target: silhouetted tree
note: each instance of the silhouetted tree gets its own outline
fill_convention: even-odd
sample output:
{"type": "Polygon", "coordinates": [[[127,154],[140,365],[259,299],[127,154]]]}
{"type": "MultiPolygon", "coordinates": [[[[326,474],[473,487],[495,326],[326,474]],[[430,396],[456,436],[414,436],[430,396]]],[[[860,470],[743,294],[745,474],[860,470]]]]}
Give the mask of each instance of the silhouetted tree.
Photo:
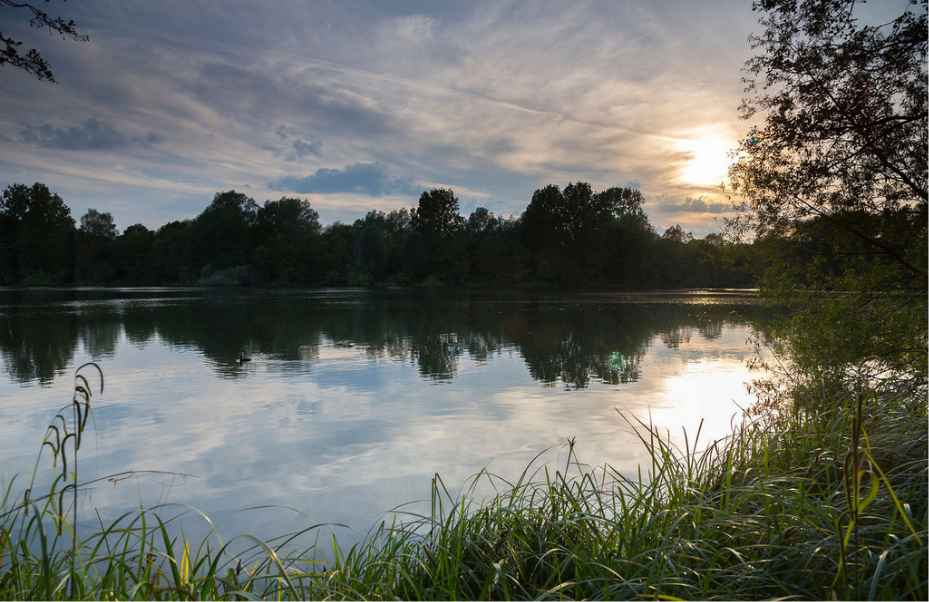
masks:
{"type": "Polygon", "coordinates": [[[748,86],[742,116],[761,120],[740,145],[739,157],[730,174],[752,211],[739,225],[752,228],[761,246],[773,256],[761,288],[792,311],[777,329],[790,350],[793,378],[803,374],[828,399],[872,395],[890,400],[901,392],[925,399],[927,316],[927,112],[927,1],[909,3],[893,18],[873,22],[854,0],[766,0],[755,4],[763,31],[750,39],[757,54],[746,63],[748,86]],[[841,295],[822,295],[823,290],[841,290],[841,295]]]}
{"type": "Polygon", "coordinates": [[[80,220],[80,231],[89,235],[111,240],[117,238],[118,232],[111,214],[107,212],[99,212],[94,209],[89,209],[80,220]]]}
{"type": "Polygon", "coordinates": [[[115,258],[116,249],[113,242],[117,236],[117,229],[113,221],[112,214],[99,212],[90,208],[80,220],[80,226],[75,238],[76,242],[74,279],[79,282],[102,284],[113,281],[116,277],[117,265],[115,258]]]}
{"type": "Polygon", "coordinates": [[[0,200],[0,218],[4,230],[2,234],[7,250],[6,254],[7,268],[14,276],[11,281],[28,280],[40,283],[68,281],[71,268],[71,256],[69,251],[74,225],[69,209],[59,195],[51,193],[45,184],[37,183],[31,186],[12,184],[5,189],[0,200]]]}
{"type": "Polygon", "coordinates": [[[357,220],[353,226],[354,243],[353,248],[353,271],[356,281],[371,284],[383,283],[396,278],[406,267],[404,263],[404,255],[410,232],[411,223],[410,212],[406,209],[392,211],[386,214],[379,211],[369,211],[363,219],[357,220]]]}
{"type": "Polygon", "coordinates": [[[252,249],[252,229],[257,220],[258,206],[253,199],[242,193],[232,190],[215,194],[212,202],[192,223],[192,256],[203,276],[228,268],[244,266],[250,261],[252,249]]]}
{"type": "Polygon", "coordinates": [[[91,209],[83,217],[77,231],[62,200],[42,185],[8,187],[0,217],[0,283],[63,283],[124,284],[341,285],[372,286],[409,283],[507,285],[541,282],[572,286],[603,286],[629,288],[751,284],[755,262],[748,260],[750,245],[662,239],[656,235],[644,212],[642,195],[637,189],[611,188],[595,194],[587,183],[574,183],[562,190],[552,185],[536,191],[522,218],[502,218],[479,206],[465,219],[458,213],[458,202],[451,190],[425,191],[417,207],[384,212],[372,211],[350,225],[337,223],[321,229],[318,214],[307,199],[283,198],[259,205],[246,195],[234,191],[220,192],[196,219],[171,222],[155,231],[135,223],[120,235],[111,215],[91,209]],[[41,258],[55,248],[56,259],[41,258]]]}
{"type": "Polygon", "coordinates": [[[638,228],[646,229],[649,224],[644,209],[644,198],[640,190],[636,188],[613,187],[593,195],[594,211],[600,221],[618,220],[638,228]]]}
{"type": "Polygon", "coordinates": [[[322,234],[321,249],[322,261],[325,271],[324,282],[328,284],[341,285],[358,284],[358,275],[354,270],[354,246],[352,226],[336,222],[325,228],[322,234]]]}
{"type": "Polygon", "coordinates": [[[159,283],[172,284],[180,284],[193,282],[198,273],[193,257],[193,222],[189,220],[183,221],[172,221],[158,229],[153,243],[151,263],[153,272],[159,283]]]}
{"type": "Polygon", "coordinates": [[[419,232],[427,237],[439,239],[451,236],[462,227],[463,221],[459,213],[459,203],[452,190],[448,189],[433,189],[422,194],[417,207],[412,216],[412,225],[419,232]]]}
{"type": "Polygon", "coordinates": [[[430,273],[434,276],[445,276],[454,281],[460,280],[464,265],[463,250],[459,235],[463,230],[464,221],[459,212],[459,203],[451,189],[433,189],[422,194],[417,207],[411,214],[411,224],[418,237],[415,254],[419,259],[416,263],[420,277],[430,273]]]}
{"type": "Polygon", "coordinates": [[[579,182],[568,185],[562,192],[557,186],[548,186],[535,192],[523,218],[527,244],[532,255],[535,273],[539,278],[574,285],[630,280],[642,284],[638,278],[627,278],[632,261],[644,259],[648,252],[647,246],[654,235],[644,212],[642,194],[636,189],[615,187],[595,194],[588,183],[579,182]]]}
{"type": "Polygon", "coordinates": [[[732,171],[733,182],[749,202],[752,212],[749,224],[759,235],[769,232],[788,234],[798,222],[814,217],[823,218],[865,240],[873,252],[887,256],[914,274],[923,289],[926,281],[925,246],[866,234],[842,215],[857,212],[889,216],[900,211],[913,211],[914,228],[925,228],[927,196],[927,20],[925,0],[905,8],[896,18],[874,25],[859,20],[855,0],[769,0],[754,3],[764,32],[750,37],[757,54],[746,63],[748,88],[741,112],[746,119],[761,113],[763,124],[753,128],[739,148],[740,156],[732,171]]]}
{"type": "Polygon", "coordinates": [[[693,237],[692,233],[685,231],[680,224],[675,224],[675,225],[668,227],[662,235],[664,240],[680,243],[686,243],[692,241],[693,237]]]}
{"type": "Polygon", "coordinates": [[[546,279],[566,271],[563,265],[565,257],[563,251],[565,243],[565,227],[562,216],[564,198],[558,186],[549,185],[534,192],[530,202],[522,217],[525,228],[526,243],[532,258],[532,268],[536,275],[546,279]]]}
{"type": "Polygon", "coordinates": [[[254,262],[264,280],[275,282],[294,283],[311,281],[314,277],[317,251],[316,244],[320,229],[318,212],[313,209],[309,200],[283,197],[276,201],[268,201],[256,212],[254,241],[257,246],[254,262]]]}
{"type": "Polygon", "coordinates": [[[466,224],[467,233],[471,236],[480,236],[485,235],[491,232],[496,228],[498,223],[495,215],[487,209],[483,207],[477,207],[468,218],[466,224]]]}
{"type": "Polygon", "coordinates": [[[117,250],[116,255],[118,264],[117,271],[119,281],[134,284],[159,284],[163,282],[158,278],[154,268],[154,261],[153,250],[156,238],[156,234],[141,224],[134,224],[126,228],[118,240],[116,246],[117,250]]]}
{"type": "MultiPolygon", "coordinates": [[[[0,66],[7,64],[15,68],[22,69],[34,75],[39,79],[55,82],[54,75],[49,64],[37,49],[33,48],[24,53],[20,51],[23,43],[0,31],[0,41],[3,45],[0,55],[0,66]]],[[[32,3],[19,0],[0,0],[0,8],[14,9],[26,12],[30,19],[29,23],[32,28],[46,29],[50,32],[56,33],[62,38],[67,38],[76,41],[88,41],[89,37],[80,33],[74,20],[66,20],[61,17],[53,17],[32,3]]]]}

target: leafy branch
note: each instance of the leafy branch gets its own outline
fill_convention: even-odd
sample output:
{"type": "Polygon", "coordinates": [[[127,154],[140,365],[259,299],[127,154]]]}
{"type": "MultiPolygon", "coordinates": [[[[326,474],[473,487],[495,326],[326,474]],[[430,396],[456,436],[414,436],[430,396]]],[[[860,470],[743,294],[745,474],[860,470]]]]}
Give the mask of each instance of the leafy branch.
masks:
{"type": "MultiPolygon", "coordinates": [[[[8,64],[32,74],[40,80],[56,81],[50,65],[37,49],[31,48],[24,52],[22,48],[22,42],[0,31],[0,65],[8,64]]],[[[61,17],[53,17],[44,10],[29,2],[19,2],[12,0],[0,0],[0,7],[16,9],[23,9],[31,13],[30,26],[39,29],[46,29],[51,33],[57,33],[63,38],[83,42],[89,41],[89,36],[81,33],[73,19],[66,20],[61,17]]]]}

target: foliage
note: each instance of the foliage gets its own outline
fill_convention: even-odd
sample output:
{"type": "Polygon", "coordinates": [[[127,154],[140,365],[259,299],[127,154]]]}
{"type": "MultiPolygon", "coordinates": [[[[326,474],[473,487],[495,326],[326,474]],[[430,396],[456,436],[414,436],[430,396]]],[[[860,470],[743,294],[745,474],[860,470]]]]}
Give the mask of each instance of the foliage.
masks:
{"type": "Polygon", "coordinates": [[[112,240],[117,237],[118,231],[116,227],[111,214],[107,212],[99,212],[94,209],[89,209],[85,215],[81,217],[79,230],[88,235],[112,240]]]}
{"type": "MultiPolygon", "coordinates": [[[[617,256],[605,251],[613,243],[624,238],[624,231],[651,233],[643,208],[643,198],[639,190],[626,188],[614,188],[595,194],[587,183],[570,184],[562,191],[556,186],[547,186],[534,194],[524,217],[528,247],[536,271],[550,271],[555,279],[575,285],[579,285],[609,271],[610,263],[617,256]]],[[[638,251],[636,245],[628,245],[638,251]]]]}
{"type": "Polygon", "coordinates": [[[452,496],[439,476],[434,477],[431,512],[381,524],[348,550],[318,537],[327,525],[311,525],[299,531],[265,539],[243,536],[224,542],[214,530],[200,542],[189,542],[176,527],[178,513],[169,507],[143,508],[78,532],[78,489],[115,475],[79,482],[76,466],[93,399],[90,382],[78,369],[75,399],[47,429],[41,449],[50,452],[58,475],[46,496],[28,489],[24,498],[13,494],[13,482],[7,486],[0,510],[0,597],[15,599],[321,599],[481,599],[566,598],[751,599],[792,597],[808,599],[925,599],[927,592],[927,444],[925,399],[914,407],[888,396],[849,398],[818,397],[811,388],[805,411],[782,413],[769,411],[736,427],[731,437],[705,445],[685,433],[683,448],[646,423],[629,423],[651,456],[651,463],[632,476],[607,467],[589,470],[577,461],[572,440],[563,470],[532,464],[514,481],[481,471],[461,498],[452,496]],[[476,486],[490,485],[499,493],[483,502],[473,497],[476,486]]]}
{"type": "Polygon", "coordinates": [[[666,229],[662,236],[663,240],[673,241],[679,243],[685,243],[693,240],[692,234],[684,231],[680,224],[676,224],[666,229]]]}
{"type": "Polygon", "coordinates": [[[215,270],[220,270],[248,263],[252,242],[253,226],[257,223],[258,206],[256,202],[245,194],[231,190],[215,194],[212,203],[192,222],[190,245],[194,266],[204,276],[215,270]]]}
{"type": "MultiPolygon", "coordinates": [[[[404,284],[490,285],[494,284],[633,289],[708,286],[751,286],[760,272],[762,256],[747,245],[710,238],[711,243],[688,236],[673,238],[657,236],[647,219],[640,190],[616,187],[595,193],[587,183],[573,183],[562,189],[551,185],[535,192],[524,214],[517,218],[499,216],[479,206],[466,218],[460,214],[458,200],[450,189],[424,191],[416,207],[386,212],[373,211],[351,224],[337,223],[321,228],[318,214],[308,199],[284,198],[262,204],[235,190],[218,193],[196,219],[171,222],[154,231],[136,223],[120,235],[110,215],[91,209],[82,217],[79,231],[68,225],[47,230],[19,227],[18,215],[31,189],[18,183],[7,188],[8,203],[0,206],[0,228],[28,244],[44,245],[49,236],[65,251],[57,262],[31,263],[18,246],[0,244],[0,283],[21,284],[37,279],[46,284],[167,284],[320,286],[331,285],[374,286],[404,284]]],[[[46,186],[37,183],[32,189],[51,196],[46,186]]],[[[59,196],[55,202],[67,210],[59,196]]]]}
{"type": "Polygon", "coordinates": [[[436,189],[422,193],[416,208],[409,214],[413,232],[410,270],[417,279],[424,279],[431,275],[435,279],[443,277],[447,280],[456,283],[463,279],[464,261],[462,239],[464,220],[459,213],[459,202],[451,189],[436,189]]]}
{"type": "MultiPolygon", "coordinates": [[[[49,64],[37,49],[33,48],[24,53],[19,50],[23,43],[10,36],[0,32],[0,41],[4,46],[0,53],[0,66],[7,64],[25,71],[36,76],[40,80],[55,82],[54,75],[49,64]]],[[[67,38],[77,41],[88,41],[89,37],[80,33],[75,22],[61,17],[52,17],[48,13],[29,2],[14,0],[0,0],[0,7],[12,9],[23,9],[31,14],[29,25],[34,28],[46,29],[50,32],[56,33],[63,38],[67,38]]]]}
{"type": "MultiPolygon", "coordinates": [[[[538,189],[520,220],[499,219],[482,209],[463,220],[451,190],[425,192],[414,212],[369,215],[352,225],[336,224],[321,231],[310,207],[288,199],[261,207],[238,192],[223,193],[193,222],[172,222],[154,234],[133,226],[110,244],[151,245],[151,273],[176,281],[243,271],[243,266],[280,265],[307,282],[368,283],[396,278],[464,280],[529,278],[567,284],[610,282],[631,285],[692,282],[693,275],[753,274],[751,252],[773,257],[763,290],[794,311],[771,331],[773,377],[753,384],[761,401],[727,439],[704,445],[685,434],[683,449],[648,424],[630,422],[652,459],[637,475],[581,466],[571,444],[565,469],[529,466],[515,482],[483,472],[473,479],[500,492],[486,501],[453,496],[436,475],[430,514],[382,524],[349,549],[298,544],[321,525],[276,538],[221,542],[215,533],[193,546],[155,508],[127,514],[88,533],[79,533],[76,456],[93,397],[80,371],[70,423],[62,414],[42,439],[62,468],[48,496],[14,497],[9,486],[0,511],[0,596],[11,598],[188,599],[200,598],[497,599],[523,598],[926,599],[929,508],[927,504],[926,219],[926,11],[909,9],[885,25],[861,25],[851,0],[765,0],[755,3],[765,32],[753,39],[760,54],[750,61],[746,117],[760,110],[765,122],[744,141],[733,178],[754,211],[748,221],[758,238],[749,247],[714,237],[694,241],[676,226],[659,238],[649,226],[635,190],[613,189],[596,194],[584,183],[538,189]],[[296,247],[301,251],[287,261],[276,260],[296,247]]],[[[44,228],[66,238],[74,227],[62,200],[38,184],[8,187],[0,207],[0,225],[13,243],[2,252],[15,281],[53,273],[56,258],[27,256],[44,228]]],[[[435,370],[448,371],[437,353],[435,370]]]]}
{"type": "Polygon", "coordinates": [[[766,0],[754,3],[764,31],[750,39],[757,54],[748,61],[743,117],[762,116],[762,125],[754,127],[739,148],[739,158],[731,173],[735,186],[750,202],[751,224],[758,235],[789,233],[799,222],[816,217],[865,241],[870,252],[904,265],[925,288],[926,265],[911,258],[909,241],[867,234],[850,216],[866,215],[890,221],[899,220],[900,213],[915,212],[914,227],[925,232],[927,195],[927,74],[926,1],[916,2],[886,23],[871,24],[860,19],[861,4],[851,0],[766,0]]]}
{"type": "Polygon", "coordinates": [[[282,198],[277,201],[266,201],[262,207],[257,210],[254,228],[254,243],[256,248],[252,262],[264,281],[288,283],[297,283],[306,281],[312,273],[313,260],[316,252],[316,243],[320,229],[318,213],[313,209],[309,201],[297,198],[282,198]]]}
{"type": "Polygon", "coordinates": [[[441,238],[448,237],[460,230],[464,222],[459,214],[459,203],[452,190],[448,189],[436,189],[422,193],[418,205],[411,215],[411,220],[413,228],[424,236],[441,238]]]}
{"type": "Polygon", "coordinates": [[[747,119],[758,113],[763,119],[742,144],[739,159],[731,173],[753,212],[745,224],[754,228],[757,247],[766,249],[770,262],[761,290],[791,311],[776,333],[804,378],[794,397],[801,400],[806,389],[899,396],[926,395],[927,288],[927,163],[926,2],[913,3],[885,23],[872,24],[861,17],[859,4],[849,0],[766,0],[755,4],[764,31],[751,39],[758,54],[747,62],[748,84],[743,110],[747,119]]]}
{"type": "Polygon", "coordinates": [[[32,186],[14,184],[7,187],[0,198],[0,256],[4,261],[0,274],[0,283],[14,283],[30,277],[60,278],[69,271],[72,261],[71,250],[74,234],[74,222],[69,209],[60,196],[51,192],[45,185],[37,183],[32,186]]]}

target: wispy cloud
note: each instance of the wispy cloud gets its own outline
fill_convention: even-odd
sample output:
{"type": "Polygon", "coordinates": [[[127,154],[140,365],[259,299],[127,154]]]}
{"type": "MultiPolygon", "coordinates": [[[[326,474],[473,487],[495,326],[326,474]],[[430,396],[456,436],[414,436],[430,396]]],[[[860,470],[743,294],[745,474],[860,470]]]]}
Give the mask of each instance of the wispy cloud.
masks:
{"type": "Polygon", "coordinates": [[[301,159],[311,155],[318,155],[320,152],[321,144],[318,142],[309,141],[301,139],[295,139],[292,143],[294,154],[297,159],[301,159]]]}
{"type": "Polygon", "coordinates": [[[309,157],[317,157],[321,155],[322,147],[322,143],[317,139],[309,140],[296,129],[281,125],[274,131],[282,142],[282,147],[270,146],[268,147],[275,156],[282,157],[289,161],[299,161],[309,157]]]}
{"type": "Polygon", "coordinates": [[[67,127],[56,127],[50,124],[34,125],[26,126],[19,131],[19,141],[26,144],[32,144],[48,148],[68,150],[108,150],[119,149],[131,146],[148,146],[156,144],[162,141],[162,137],[152,131],[142,136],[132,136],[125,134],[94,118],[89,118],[77,126],[67,127]]]}
{"type": "Polygon", "coordinates": [[[719,214],[732,213],[738,209],[732,203],[714,202],[710,202],[702,197],[696,197],[694,198],[687,198],[681,201],[663,203],[662,208],[665,213],[690,213],[719,214]]]}
{"type": "MultiPolygon", "coordinates": [[[[92,43],[78,45],[48,38],[24,26],[15,31],[27,42],[46,49],[60,83],[49,87],[14,71],[9,74],[17,93],[0,95],[0,140],[16,146],[18,169],[0,169],[0,185],[21,177],[28,163],[28,180],[56,180],[57,190],[70,202],[89,203],[101,198],[139,199],[113,215],[123,224],[160,213],[163,220],[176,217],[177,207],[167,188],[164,202],[145,193],[173,180],[202,189],[248,189],[255,197],[280,191],[353,196],[340,217],[368,202],[374,207],[390,196],[417,195],[424,182],[441,182],[458,190],[464,208],[478,201],[501,213],[520,213],[538,185],[584,180],[601,187],[636,181],[647,198],[650,214],[688,213],[708,225],[724,197],[719,192],[683,184],[678,175],[692,157],[680,151],[679,141],[709,130],[732,140],[738,137],[739,70],[753,21],[749,3],[736,9],[721,1],[689,4],[476,2],[424,5],[418,13],[383,3],[276,4],[259,12],[249,3],[204,4],[195,12],[178,12],[165,5],[132,0],[117,4],[90,0],[65,6],[67,14],[92,33],[92,43]],[[86,180],[62,174],[95,172],[101,188],[89,192],[86,180]],[[703,194],[703,206],[678,200],[703,194]]],[[[197,213],[209,200],[208,194],[186,213],[197,213]]],[[[0,27],[13,27],[7,15],[0,15],[0,27]]]]}

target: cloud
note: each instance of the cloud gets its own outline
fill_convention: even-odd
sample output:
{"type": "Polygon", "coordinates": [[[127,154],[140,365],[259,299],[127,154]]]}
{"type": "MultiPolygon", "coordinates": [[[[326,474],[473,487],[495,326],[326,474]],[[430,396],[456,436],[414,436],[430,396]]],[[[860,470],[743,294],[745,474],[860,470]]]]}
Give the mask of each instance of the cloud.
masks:
{"type": "Polygon", "coordinates": [[[277,157],[283,157],[289,161],[295,161],[303,159],[309,156],[317,156],[321,153],[322,143],[318,140],[308,140],[300,135],[299,130],[281,124],[275,131],[279,139],[287,143],[286,151],[271,147],[267,148],[277,157]]]}
{"type": "Polygon", "coordinates": [[[391,19],[381,27],[387,35],[392,35],[397,37],[408,43],[415,44],[420,44],[427,41],[431,41],[434,37],[434,32],[436,21],[432,17],[425,15],[410,15],[391,19]]]}
{"type": "Polygon", "coordinates": [[[293,177],[282,177],[270,183],[272,189],[306,193],[345,193],[366,194],[372,196],[382,196],[396,194],[417,194],[420,190],[410,181],[390,176],[379,163],[357,163],[342,169],[334,169],[322,168],[303,178],[293,177]]]}
{"type": "Polygon", "coordinates": [[[135,137],[129,136],[94,118],[89,118],[79,125],[71,127],[55,127],[48,123],[36,126],[27,126],[21,129],[19,133],[20,141],[27,144],[32,144],[48,148],[68,150],[109,150],[132,146],[149,146],[161,142],[161,137],[153,132],[141,137],[135,137]]]}
{"type": "Polygon", "coordinates": [[[318,155],[320,151],[321,145],[318,141],[309,141],[302,139],[295,139],[292,144],[294,151],[295,158],[302,159],[309,155],[318,155]]]}
{"type": "Polygon", "coordinates": [[[737,209],[732,203],[718,203],[708,202],[702,197],[688,198],[682,201],[663,204],[659,205],[664,213],[699,213],[716,214],[731,213],[737,209]]]}
{"type": "MultiPolygon", "coordinates": [[[[721,0],[678,7],[656,3],[576,3],[561,11],[539,3],[477,1],[468,3],[283,4],[264,12],[241,0],[204,4],[197,12],[180,14],[158,3],[130,0],[123,3],[81,2],[68,10],[92,34],[93,44],[53,43],[24,26],[23,41],[42,47],[61,82],[52,88],[14,72],[16,94],[0,95],[0,141],[19,143],[15,158],[0,161],[0,179],[48,180],[68,201],[113,211],[98,199],[127,199],[121,222],[178,217],[170,182],[212,191],[250,186],[255,195],[274,193],[266,185],[293,190],[340,190],[330,195],[356,198],[335,216],[346,220],[392,198],[403,199],[434,183],[445,183],[461,193],[463,209],[477,202],[503,214],[522,212],[534,189],[551,182],[587,181],[598,188],[634,181],[646,196],[652,218],[677,211],[673,221],[711,222],[725,196],[684,183],[679,176],[691,156],[680,152],[681,142],[709,135],[738,139],[739,68],[747,48],[744,39],[756,21],[749,3],[736,9],[721,0]],[[686,205],[680,200],[701,195],[706,206],[686,205]],[[146,140],[147,132],[156,132],[164,141],[146,140]],[[162,200],[150,193],[158,188],[166,190],[162,200]],[[93,173],[97,188],[84,176],[93,173]]],[[[201,210],[200,201],[193,201],[186,215],[201,210]]]]}
{"type": "Polygon", "coordinates": [[[375,95],[376,91],[355,89],[349,77],[347,82],[338,78],[343,75],[338,71],[327,76],[312,70],[313,61],[302,64],[273,68],[267,65],[247,66],[209,60],[198,66],[196,81],[180,81],[186,94],[190,94],[219,116],[241,127],[256,128],[268,127],[267,119],[282,117],[301,127],[277,128],[276,133],[280,138],[282,132],[292,135],[308,126],[319,135],[376,137],[393,131],[391,113],[375,95]],[[231,90],[233,94],[217,94],[217,90],[231,90]]]}

